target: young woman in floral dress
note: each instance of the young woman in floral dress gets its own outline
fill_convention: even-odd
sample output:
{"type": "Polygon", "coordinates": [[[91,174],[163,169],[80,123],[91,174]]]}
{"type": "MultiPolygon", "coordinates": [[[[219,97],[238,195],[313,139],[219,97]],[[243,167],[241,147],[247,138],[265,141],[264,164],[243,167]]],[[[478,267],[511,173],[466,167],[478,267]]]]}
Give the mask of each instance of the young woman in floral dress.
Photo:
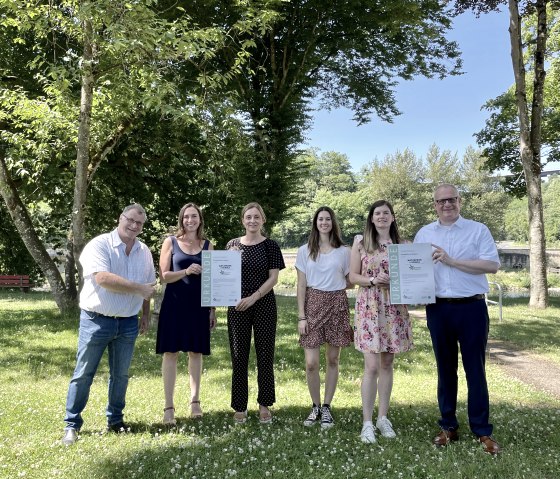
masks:
{"type": "Polygon", "coordinates": [[[391,305],[389,298],[389,275],[387,245],[402,243],[392,206],[388,201],[380,200],[372,204],[367,217],[364,234],[356,236],[352,249],[349,280],[359,286],[356,301],[354,335],[355,347],[364,354],[364,372],[361,389],[363,414],[363,427],[360,435],[362,442],[371,443],[376,441],[372,418],[376,395],[379,395],[377,426],[383,437],[391,438],[396,436],[391,423],[387,417],[393,382],[393,362],[395,353],[405,352],[413,347],[411,323],[406,305],[391,305]]]}

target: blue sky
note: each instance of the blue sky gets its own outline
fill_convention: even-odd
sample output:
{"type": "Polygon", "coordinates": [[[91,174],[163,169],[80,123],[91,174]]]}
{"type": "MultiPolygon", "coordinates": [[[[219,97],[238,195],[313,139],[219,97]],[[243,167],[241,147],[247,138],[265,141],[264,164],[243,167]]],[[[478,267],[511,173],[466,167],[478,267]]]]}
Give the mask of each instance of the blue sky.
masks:
{"type": "Polygon", "coordinates": [[[483,128],[488,112],[480,109],[486,101],[506,91],[514,82],[510,53],[507,11],[482,16],[478,19],[471,14],[464,14],[455,19],[453,30],[448,33],[448,37],[458,42],[463,58],[463,75],[440,80],[420,78],[400,84],[396,91],[397,105],[402,114],[394,119],[392,124],[382,122],[375,117],[369,124],[358,127],[352,120],[352,114],[349,110],[317,111],[314,116],[314,125],[307,135],[306,147],[317,147],[321,152],[334,151],[347,155],[355,172],[375,158],[382,159],[387,155],[409,148],[418,156],[425,157],[430,146],[434,143],[442,149],[450,150],[461,156],[469,145],[477,147],[473,134],[483,128]]]}

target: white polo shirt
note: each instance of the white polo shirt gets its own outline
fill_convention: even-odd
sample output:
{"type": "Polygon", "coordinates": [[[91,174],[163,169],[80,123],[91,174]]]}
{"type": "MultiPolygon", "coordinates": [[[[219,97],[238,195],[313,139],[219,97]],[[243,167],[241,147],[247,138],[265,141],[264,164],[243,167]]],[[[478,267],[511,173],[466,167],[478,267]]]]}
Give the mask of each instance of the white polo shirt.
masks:
{"type": "MultiPolygon", "coordinates": [[[[497,248],[489,230],[484,224],[460,217],[450,226],[441,225],[438,220],[421,228],[414,239],[414,243],[431,243],[443,248],[451,258],[465,260],[488,260],[500,264],[497,248]]],[[[439,262],[434,264],[434,271],[436,296],[444,298],[456,298],[467,297],[488,292],[488,282],[485,274],[470,274],[439,262]]]]}
{"type": "Polygon", "coordinates": [[[126,246],[119,237],[117,229],[111,232],[97,236],[87,243],[82,252],[79,259],[83,269],[84,284],[80,294],[80,308],[86,310],[109,316],[128,317],[138,314],[142,306],[143,296],[136,294],[115,292],[99,286],[95,280],[94,273],[109,272],[138,283],[151,283],[155,281],[155,272],[151,253],[145,244],[136,239],[128,257],[125,252],[126,246]]]}
{"type": "Polygon", "coordinates": [[[295,266],[300,271],[306,275],[306,282],[308,287],[323,291],[337,291],[346,289],[346,277],[349,273],[350,261],[350,248],[343,246],[336,248],[325,254],[319,254],[314,262],[310,257],[307,244],[302,246],[298,249],[295,266]]]}

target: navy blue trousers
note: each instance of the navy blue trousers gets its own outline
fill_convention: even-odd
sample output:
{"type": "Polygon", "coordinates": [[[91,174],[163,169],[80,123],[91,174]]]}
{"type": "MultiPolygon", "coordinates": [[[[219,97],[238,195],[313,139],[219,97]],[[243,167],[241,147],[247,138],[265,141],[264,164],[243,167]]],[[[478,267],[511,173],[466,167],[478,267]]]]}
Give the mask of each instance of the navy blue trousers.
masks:
{"type": "Polygon", "coordinates": [[[439,303],[426,305],[427,322],[431,337],[438,370],[438,401],[441,417],[439,424],[444,430],[456,430],[459,426],[456,415],[458,384],[458,353],[460,348],[463,366],[465,372],[468,390],[468,414],[470,430],[477,436],[491,435],[493,427],[489,422],[489,398],[485,370],[486,349],[489,326],[489,318],[485,300],[478,300],[468,303],[439,303]]]}

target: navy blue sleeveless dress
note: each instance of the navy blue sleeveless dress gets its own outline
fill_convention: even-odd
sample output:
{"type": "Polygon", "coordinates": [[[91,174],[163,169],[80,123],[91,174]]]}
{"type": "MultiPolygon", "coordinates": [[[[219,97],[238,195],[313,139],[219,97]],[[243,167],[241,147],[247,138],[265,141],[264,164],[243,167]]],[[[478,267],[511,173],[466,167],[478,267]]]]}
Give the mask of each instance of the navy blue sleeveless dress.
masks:
{"type": "MultiPolygon", "coordinates": [[[[201,275],[188,275],[178,281],[166,284],[164,296],[160,310],[156,344],[156,353],[161,354],[165,352],[194,352],[210,355],[210,323],[209,318],[210,308],[201,306],[201,275]]],[[[171,235],[172,247],[171,271],[177,271],[186,269],[193,263],[201,264],[202,251],[195,255],[189,255],[181,250],[175,237],[171,235]]],[[[204,250],[208,249],[209,241],[205,239],[203,247],[204,250]]]]}

